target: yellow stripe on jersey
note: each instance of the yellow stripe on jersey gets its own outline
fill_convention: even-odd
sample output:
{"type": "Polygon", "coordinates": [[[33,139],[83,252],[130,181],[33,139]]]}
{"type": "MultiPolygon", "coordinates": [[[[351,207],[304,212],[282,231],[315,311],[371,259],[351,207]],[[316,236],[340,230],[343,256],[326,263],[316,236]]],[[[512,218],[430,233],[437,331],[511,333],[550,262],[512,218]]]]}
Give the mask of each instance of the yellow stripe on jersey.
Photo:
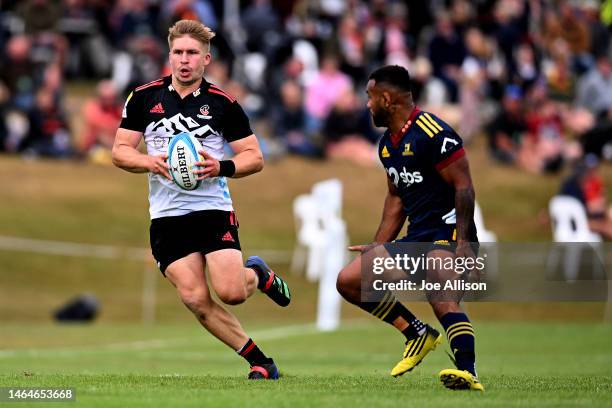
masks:
{"type": "Polygon", "coordinates": [[[435,134],[439,133],[439,131],[436,126],[434,126],[423,114],[419,119],[423,121],[432,131],[435,134]]]}
{"type": "Polygon", "coordinates": [[[418,119],[417,118],[416,122],[419,127],[428,134],[429,137],[432,138],[434,137],[434,132],[433,134],[426,125],[418,119]]]}
{"type": "Polygon", "coordinates": [[[424,115],[439,131],[441,131],[444,129],[429,115],[430,114],[425,112],[424,115]]]}

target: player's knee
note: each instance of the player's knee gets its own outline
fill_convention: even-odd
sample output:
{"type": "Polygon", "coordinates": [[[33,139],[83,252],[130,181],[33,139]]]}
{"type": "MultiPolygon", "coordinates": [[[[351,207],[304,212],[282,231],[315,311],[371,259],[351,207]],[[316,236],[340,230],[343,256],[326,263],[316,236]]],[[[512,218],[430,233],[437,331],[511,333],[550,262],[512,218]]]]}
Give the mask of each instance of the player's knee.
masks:
{"type": "Polygon", "coordinates": [[[222,302],[229,305],[237,305],[245,302],[248,296],[246,290],[243,288],[232,287],[232,288],[223,289],[217,291],[217,295],[222,302]]]}
{"type": "Polygon", "coordinates": [[[344,268],[338,275],[336,283],[336,287],[338,292],[345,298],[349,297],[354,291],[354,280],[350,273],[344,268]]]}
{"type": "Polygon", "coordinates": [[[185,290],[180,292],[180,296],[182,301],[189,310],[200,320],[205,320],[208,314],[209,304],[203,296],[194,291],[185,290]]]}

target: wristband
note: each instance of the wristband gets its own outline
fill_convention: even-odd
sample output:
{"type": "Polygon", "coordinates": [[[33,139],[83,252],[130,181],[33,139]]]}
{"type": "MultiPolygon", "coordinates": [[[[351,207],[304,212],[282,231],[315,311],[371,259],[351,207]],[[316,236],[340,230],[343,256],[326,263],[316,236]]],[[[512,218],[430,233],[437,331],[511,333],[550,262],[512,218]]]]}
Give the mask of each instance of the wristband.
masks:
{"type": "Polygon", "coordinates": [[[224,177],[232,177],[235,173],[236,169],[235,164],[232,160],[221,160],[223,161],[219,161],[220,166],[219,175],[217,176],[224,177]]]}

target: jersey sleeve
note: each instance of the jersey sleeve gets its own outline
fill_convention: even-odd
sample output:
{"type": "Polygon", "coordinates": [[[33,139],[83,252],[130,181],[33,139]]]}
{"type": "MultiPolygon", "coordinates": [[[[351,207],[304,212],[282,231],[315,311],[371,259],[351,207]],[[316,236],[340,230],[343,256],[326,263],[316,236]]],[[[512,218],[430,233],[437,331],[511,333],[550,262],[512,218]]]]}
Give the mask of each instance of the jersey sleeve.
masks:
{"type": "Polygon", "coordinates": [[[453,131],[444,130],[434,137],[430,142],[429,149],[432,162],[439,172],[455,161],[465,155],[465,151],[463,147],[463,140],[453,131]]]}
{"type": "Polygon", "coordinates": [[[123,109],[121,122],[119,127],[122,128],[142,132],[146,129],[145,114],[142,110],[143,102],[143,97],[141,93],[132,91],[127,98],[123,109]]]}
{"type": "Polygon", "coordinates": [[[250,136],[253,132],[251,129],[248,117],[240,105],[234,101],[228,105],[224,116],[223,127],[223,137],[229,142],[237,140],[250,136]]]}
{"type": "Polygon", "coordinates": [[[434,165],[437,171],[441,171],[446,167],[465,155],[462,139],[449,125],[432,114],[425,112],[414,121],[422,131],[422,137],[425,141],[424,146],[428,160],[434,165]]]}

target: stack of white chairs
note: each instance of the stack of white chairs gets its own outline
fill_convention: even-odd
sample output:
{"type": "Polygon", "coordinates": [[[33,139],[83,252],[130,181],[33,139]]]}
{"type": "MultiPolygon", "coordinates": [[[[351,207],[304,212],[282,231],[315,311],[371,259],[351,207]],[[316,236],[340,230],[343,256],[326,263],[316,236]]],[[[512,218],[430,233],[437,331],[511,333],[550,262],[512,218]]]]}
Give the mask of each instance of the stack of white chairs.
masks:
{"type": "Polygon", "coordinates": [[[497,236],[493,231],[489,230],[485,227],[482,211],[478,203],[475,201],[474,216],[474,222],[477,230],[477,234],[481,247],[487,253],[487,258],[486,267],[487,265],[486,274],[487,278],[493,279],[497,276],[498,270],[498,259],[497,236]]]}
{"type": "Polygon", "coordinates": [[[578,277],[583,250],[591,248],[593,255],[593,278],[601,278],[603,270],[600,268],[602,260],[602,239],[600,235],[593,232],[589,229],[586,211],[582,203],[574,197],[560,195],[552,198],[549,204],[549,213],[551,218],[553,233],[553,241],[564,245],[555,245],[549,256],[548,263],[548,270],[556,268],[562,255],[562,263],[564,276],[567,281],[575,281],[578,277]]]}
{"type": "Polygon", "coordinates": [[[336,278],[338,273],[344,266],[348,260],[348,254],[347,250],[348,240],[346,225],[342,218],[342,182],[336,178],[316,183],[313,187],[311,193],[298,196],[294,202],[294,216],[296,224],[297,242],[294,250],[290,270],[295,273],[305,270],[305,277],[312,282],[319,281],[319,290],[317,326],[320,330],[333,330],[339,326],[341,298],[336,289],[336,278]]]}

